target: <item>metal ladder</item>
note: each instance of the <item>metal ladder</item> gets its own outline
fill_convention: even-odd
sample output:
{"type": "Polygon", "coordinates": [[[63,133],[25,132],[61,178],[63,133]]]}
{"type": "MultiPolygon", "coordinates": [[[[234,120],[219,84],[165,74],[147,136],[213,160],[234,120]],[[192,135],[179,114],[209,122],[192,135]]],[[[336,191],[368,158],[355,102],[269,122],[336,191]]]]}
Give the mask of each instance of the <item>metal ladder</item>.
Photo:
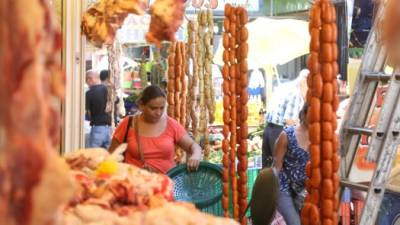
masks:
{"type": "Polygon", "coordinates": [[[379,20],[383,17],[384,11],[384,4],[381,4],[378,10],[375,21],[368,38],[364,54],[349,108],[345,115],[340,132],[340,148],[342,157],[340,171],[342,179],[341,184],[342,187],[348,187],[368,192],[363,211],[361,217],[360,224],[365,225],[374,225],[376,220],[384,194],[386,187],[386,183],[390,174],[393,160],[396,154],[400,139],[399,135],[400,131],[400,91],[400,68],[395,69],[393,74],[384,74],[384,70],[386,59],[386,51],[377,40],[377,25],[379,20]],[[348,179],[350,175],[351,170],[360,141],[361,135],[368,135],[371,139],[367,155],[367,160],[378,163],[369,185],[352,182],[348,179]],[[372,113],[375,102],[375,93],[380,82],[388,82],[389,84],[376,127],[372,129],[365,127],[372,113]]]}

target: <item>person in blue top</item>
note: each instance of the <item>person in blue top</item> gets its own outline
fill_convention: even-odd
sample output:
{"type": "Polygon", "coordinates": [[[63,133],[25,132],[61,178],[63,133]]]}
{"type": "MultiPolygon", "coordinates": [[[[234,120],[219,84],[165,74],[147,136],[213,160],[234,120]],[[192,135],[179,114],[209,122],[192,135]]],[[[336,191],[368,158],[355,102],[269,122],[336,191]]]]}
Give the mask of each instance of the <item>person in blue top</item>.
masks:
{"type": "Polygon", "coordinates": [[[275,153],[274,148],[277,139],[285,126],[293,125],[298,123],[298,115],[304,103],[308,87],[307,86],[307,79],[309,72],[307,68],[300,71],[299,76],[295,80],[281,84],[274,91],[271,100],[268,104],[267,112],[265,118],[266,126],[263,133],[262,152],[262,164],[263,168],[267,167],[271,167],[275,153]]]}
{"type": "Polygon", "coordinates": [[[292,225],[301,225],[299,213],[303,204],[306,192],[305,187],[306,174],[305,173],[305,167],[310,157],[308,150],[309,143],[307,113],[308,105],[304,104],[299,114],[299,119],[300,123],[298,125],[285,127],[278,138],[275,146],[274,169],[279,178],[280,190],[280,194],[277,208],[279,212],[283,217],[286,223],[292,225]]]}

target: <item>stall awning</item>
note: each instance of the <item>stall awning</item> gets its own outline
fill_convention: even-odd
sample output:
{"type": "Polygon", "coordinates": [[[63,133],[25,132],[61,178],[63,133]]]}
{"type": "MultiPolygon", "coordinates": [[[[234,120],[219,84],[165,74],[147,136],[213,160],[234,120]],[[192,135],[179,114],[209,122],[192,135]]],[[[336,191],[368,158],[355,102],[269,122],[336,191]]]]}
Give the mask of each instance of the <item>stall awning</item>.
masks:
{"type": "MultiPolygon", "coordinates": [[[[287,63],[293,59],[303,55],[309,53],[309,48],[310,38],[308,30],[308,22],[306,21],[290,19],[272,19],[264,17],[260,17],[247,25],[249,36],[248,44],[249,46],[248,63],[250,68],[253,69],[263,67],[266,65],[279,65],[287,63]]],[[[219,65],[223,65],[222,55],[224,50],[221,38],[213,62],[219,65]]]]}

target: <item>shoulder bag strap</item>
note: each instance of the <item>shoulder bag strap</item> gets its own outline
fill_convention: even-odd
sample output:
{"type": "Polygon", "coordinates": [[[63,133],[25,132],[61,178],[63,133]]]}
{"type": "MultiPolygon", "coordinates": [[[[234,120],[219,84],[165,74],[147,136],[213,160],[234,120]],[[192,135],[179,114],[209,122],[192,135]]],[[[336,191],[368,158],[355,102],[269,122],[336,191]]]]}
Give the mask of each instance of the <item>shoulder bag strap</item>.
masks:
{"type": "MultiPolygon", "coordinates": [[[[128,122],[125,134],[123,141],[123,143],[127,143],[128,139],[127,141],[128,137],[129,129],[131,127],[133,116],[128,116],[128,122]]],[[[127,152],[129,151],[125,151],[123,154],[125,164],[128,161],[126,161],[127,159],[127,152]]]]}
{"type": "Polygon", "coordinates": [[[123,141],[123,143],[127,143],[128,134],[130,126],[131,126],[133,116],[132,118],[132,116],[128,116],[128,122],[125,134],[123,141]]]}
{"type": "Polygon", "coordinates": [[[139,125],[138,116],[135,116],[134,120],[135,136],[136,134],[135,138],[136,136],[137,149],[139,153],[141,162],[145,165],[144,153],[143,152],[141,148],[141,146],[139,136],[139,125]]]}

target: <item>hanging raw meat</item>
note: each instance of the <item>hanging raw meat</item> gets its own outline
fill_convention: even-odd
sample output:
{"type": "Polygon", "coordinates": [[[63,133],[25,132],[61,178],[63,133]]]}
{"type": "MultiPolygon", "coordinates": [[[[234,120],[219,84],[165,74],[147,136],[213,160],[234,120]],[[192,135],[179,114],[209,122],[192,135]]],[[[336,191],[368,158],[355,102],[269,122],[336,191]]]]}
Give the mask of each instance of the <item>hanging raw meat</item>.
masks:
{"type": "Polygon", "coordinates": [[[119,91],[121,91],[120,86],[120,73],[121,75],[120,67],[121,45],[116,39],[111,45],[107,46],[108,53],[109,69],[109,77],[106,83],[107,91],[107,97],[106,112],[110,113],[111,115],[111,122],[113,129],[115,126],[115,117],[119,113],[115,111],[116,109],[115,104],[116,106],[115,100],[119,91]]]}
{"type": "Polygon", "coordinates": [[[55,147],[59,145],[60,113],[55,100],[63,97],[64,89],[64,75],[61,71],[60,50],[62,46],[61,39],[61,32],[51,11],[48,1],[38,0],[1,0],[0,5],[0,47],[1,51],[0,58],[0,105],[0,128],[4,141],[0,143],[0,218],[1,224],[17,225],[52,225],[61,206],[67,202],[72,194],[72,183],[67,174],[67,167],[56,155],[55,147]]]}
{"type": "Polygon", "coordinates": [[[172,42],[169,50],[168,63],[168,75],[167,90],[167,94],[168,104],[167,111],[168,115],[174,118],[175,118],[175,81],[176,77],[175,70],[175,64],[176,52],[175,54],[176,46],[176,42],[172,42]]]}
{"type": "Polygon", "coordinates": [[[192,0],[192,6],[195,8],[201,8],[202,4],[203,6],[204,0],[192,0]]]}
{"type": "Polygon", "coordinates": [[[84,33],[89,41],[95,46],[100,47],[104,44],[112,44],[116,34],[117,29],[119,29],[122,25],[124,20],[130,12],[131,13],[141,15],[144,13],[144,9],[148,7],[146,0],[101,0],[92,6],[87,9],[83,16],[81,25],[82,33],[84,33]]]}
{"type": "Polygon", "coordinates": [[[146,36],[146,40],[151,43],[154,43],[159,49],[161,46],[161,41],[175,41],[175,33],[183,21],[183,17],[185,9],[184,6],[184,0],[156,0],[153,4],[150,9],[151,18],[149,30],[146,36]]]}

